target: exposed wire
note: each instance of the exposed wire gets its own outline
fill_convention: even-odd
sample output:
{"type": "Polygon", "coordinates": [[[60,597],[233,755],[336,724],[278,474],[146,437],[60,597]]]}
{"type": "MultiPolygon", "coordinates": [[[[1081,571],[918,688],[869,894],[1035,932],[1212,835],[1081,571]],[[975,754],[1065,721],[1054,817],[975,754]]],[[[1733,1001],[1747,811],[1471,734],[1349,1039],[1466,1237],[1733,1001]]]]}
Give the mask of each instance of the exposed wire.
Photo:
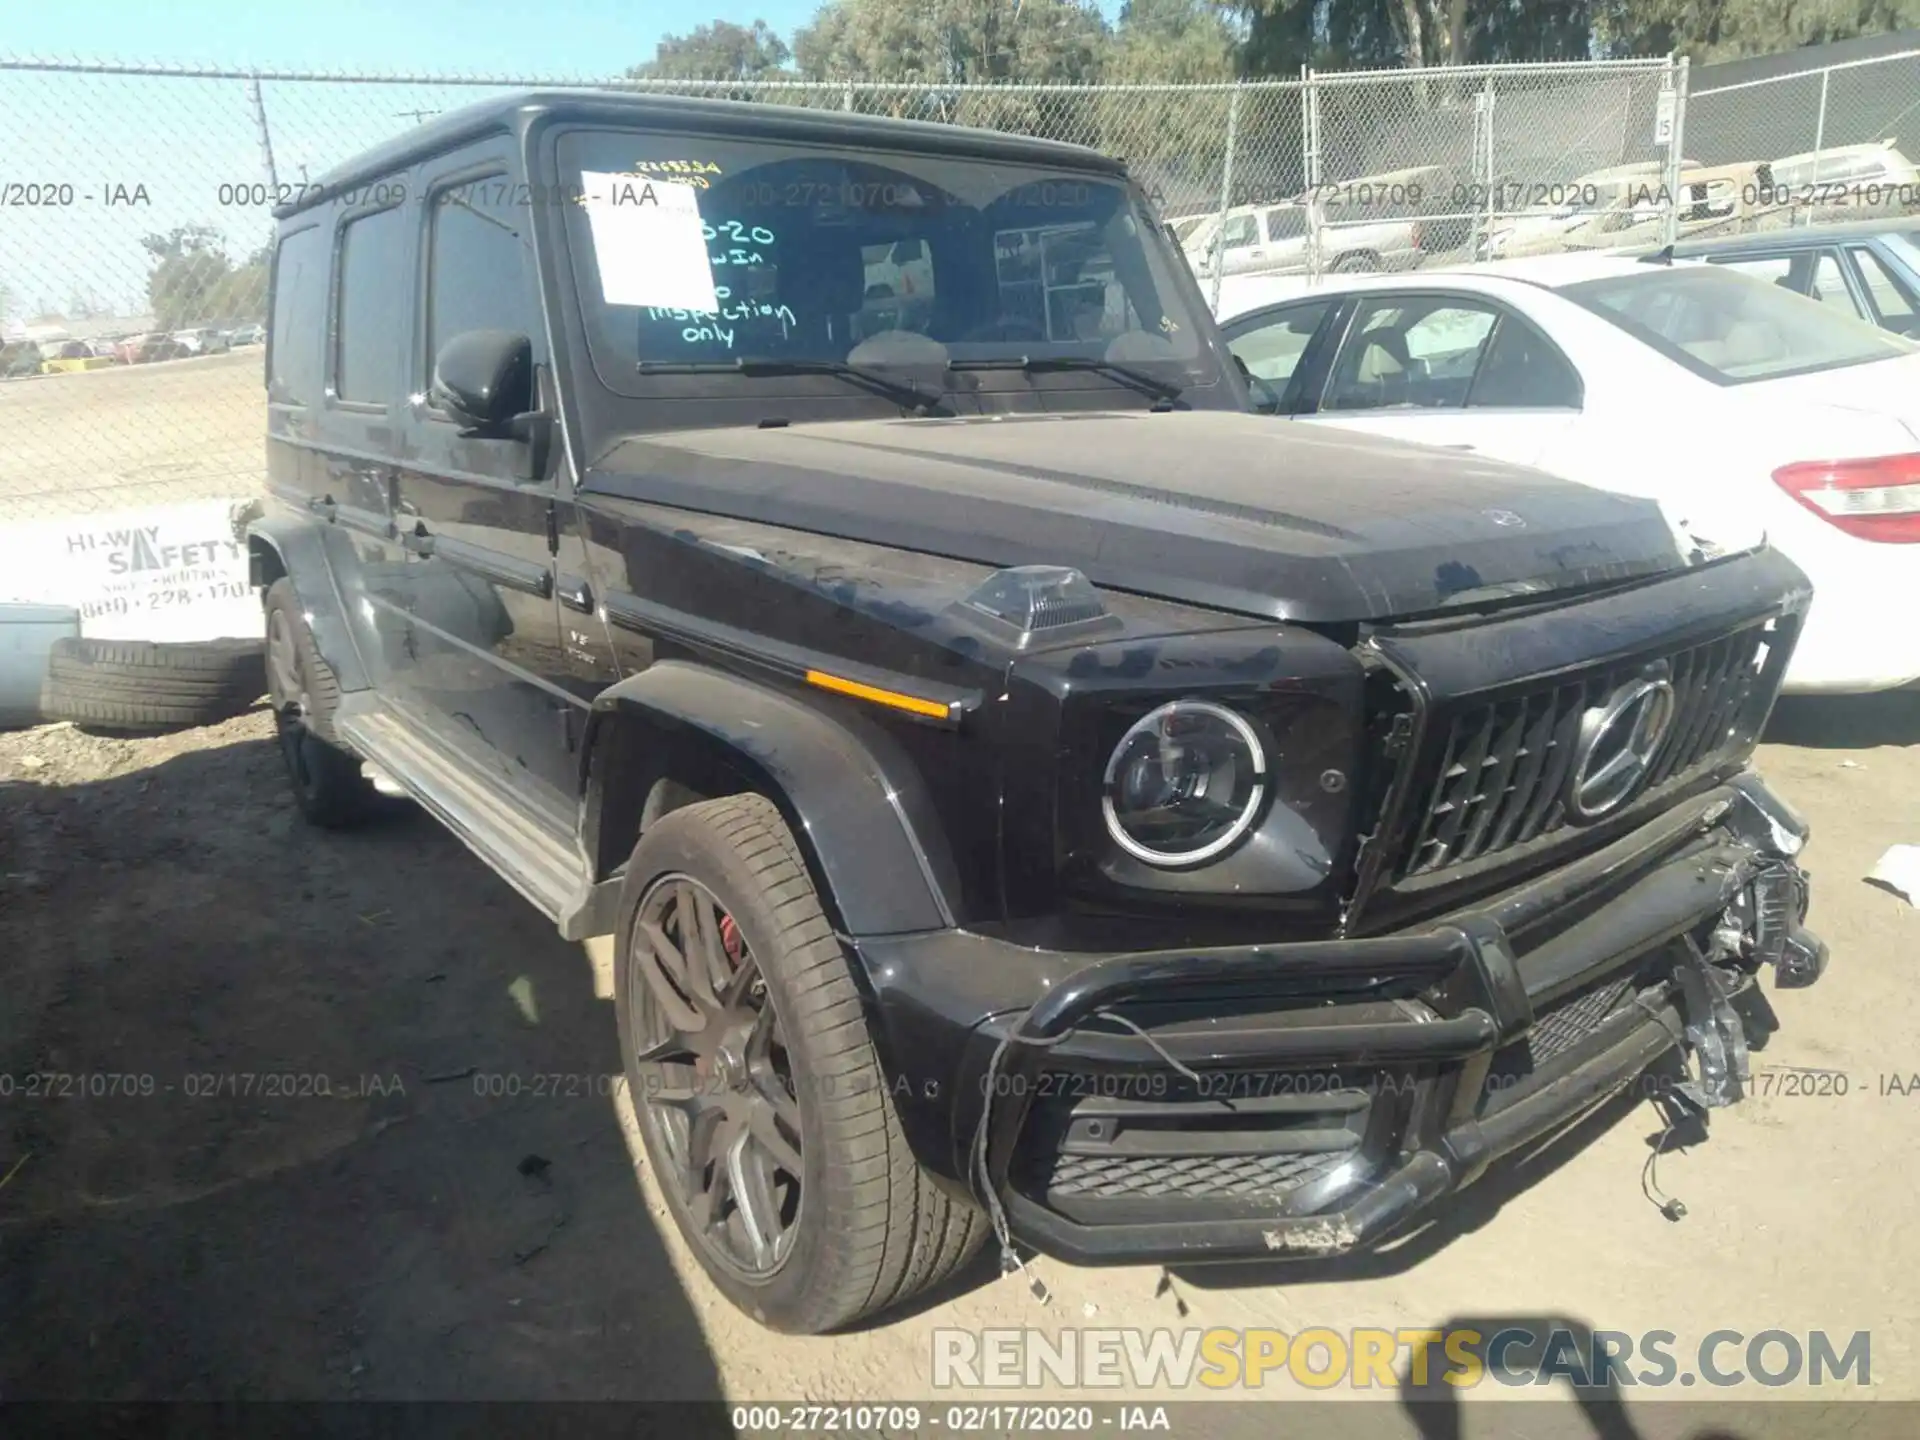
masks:
{"type": "MultiPolygon", "coordinates": [[[[1650,1102],[1664,1123],[1662,1131],[1649,1153],[1641,1173],[1642,1195],[1669,1220],[1677,1223],[1686,1217],[1687,1208],[1679,1199],[1666,1196],[1657,1183],[1657,1162],[1682,1118],[1680,1101],[1685,1098],[1683,1092],[1673,1092],[1664,1108],[1658,1096],[1650,1097],[1650,1102]]],[[[1684,1073],[1686,1044],[1684,1032],[1662,1006],[1649,1000],[1646,991],[1635,996],[1634,1004],[1654,1017],[1673,1038],[1681,1053],[1684,1073]]]]}
{"type": "Polygon", "coordinates": [[[1641,1186],[1643,1194],[1667,1219],[1676,1223],[1685,1218],[1688,1210],[1681,1200],[1664,1195],[1657,1182],[1657,1161],[1678,1125],[1681,1117],[1678,1104],[1671,1104],[1663,1110],[1657,1099],[1651,1102],[1665,1122],[1662,1132],[1650,1150],[1641,1173],[1641,1186]]]}
{"type": "MultiPolygon", "coordinates": [[[[1051,1295],[1041,1278],[1028,1270],[1013,1241],[1010,1224],[993,1182],[989,1158],[992,1110],[1000,1068],[1012,1045],[1021,1044],[1044,1050],[1055,1048],[1078,1032],[1079,1026],[1071,1026],[1059,1035],[1043,1039],[1019,1035],[1017,1020],[996,1045],[983,1076],[982,1106],[970,1149],[969,1172],[985,1205],[1000,1253],[1002,1274],[1022,1273],[1035,1297],[1045,1304],[1051,1295]]],[[[1139,1037],[1170,1067],[1197,1086],[1202,1084],[1201,1076],[1170,1053],[1161,1041],[1127,1016],[1103,1007],[1088,1017],[1113,1021],[1139,1037]]]]}

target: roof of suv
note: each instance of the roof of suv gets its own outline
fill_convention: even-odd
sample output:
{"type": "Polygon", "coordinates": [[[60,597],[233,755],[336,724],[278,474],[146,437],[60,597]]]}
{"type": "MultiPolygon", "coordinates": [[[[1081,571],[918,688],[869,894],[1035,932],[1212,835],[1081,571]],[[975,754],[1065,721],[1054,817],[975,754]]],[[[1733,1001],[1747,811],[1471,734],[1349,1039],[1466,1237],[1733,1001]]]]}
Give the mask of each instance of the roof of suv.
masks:
{"type": "Polygon", "coordinates": [[[281,219],[329,199],[334,193],[381,177],[485,135],[504,132],[522,135],[538,120],[559,120],[625,126],[652,126],[742,135],[772,135],[819,144],[866,145],[1098,170],[1124,176],[1125,165],[1091,148],[978,128],[774,104],[751,103],[609,89],[525,91],[479,102],[441,115],[335,167],[301,189],[299,198],[273,211],[281,219]]]}

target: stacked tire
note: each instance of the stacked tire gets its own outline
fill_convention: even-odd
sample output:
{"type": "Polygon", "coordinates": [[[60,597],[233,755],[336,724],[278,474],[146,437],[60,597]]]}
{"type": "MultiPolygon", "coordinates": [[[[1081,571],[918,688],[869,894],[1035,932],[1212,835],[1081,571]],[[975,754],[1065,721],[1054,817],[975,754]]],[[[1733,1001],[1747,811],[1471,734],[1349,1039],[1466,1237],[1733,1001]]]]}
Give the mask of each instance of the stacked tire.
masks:
{"type": "Polygon", "coordinates": [[[227,639],[183,644],[67,637],[53,642],[40,706],[45,720],[71,722],[89,729],[142,733],[195,727],[225,720],[250,708],[267,691],[263,647],[258,639],[227,639]]]}

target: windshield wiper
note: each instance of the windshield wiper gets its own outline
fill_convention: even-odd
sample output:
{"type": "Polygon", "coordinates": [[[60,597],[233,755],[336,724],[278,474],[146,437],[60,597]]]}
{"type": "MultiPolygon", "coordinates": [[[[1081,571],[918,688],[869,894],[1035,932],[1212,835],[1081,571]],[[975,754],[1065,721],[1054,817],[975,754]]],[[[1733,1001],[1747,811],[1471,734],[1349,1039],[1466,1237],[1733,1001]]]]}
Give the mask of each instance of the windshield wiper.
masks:
{"type": "Polygon", "coordinates": [[[822,359],[741,357],[726,361],[640,361],[636,367],[641,374],[704,373],[734,373],[749,376],[824,374],[850,379],[885,397],[927,415],[951,415],[943,396],[903,380],[895,380],[870,369],[840,361],[822,359]]]}
{"type": "Polygon", "coordinates": [[[1020,370],[1029,374],[1053,372],[1089,372],[1106,374],[1155,399],[1170,402],[1181,398],[1185,387],[1126,364],[1085,356],[1028,357],[1023,355],[1002,358],[964,359],[949,362],[948,369],[956,371],[1020,370]]]}

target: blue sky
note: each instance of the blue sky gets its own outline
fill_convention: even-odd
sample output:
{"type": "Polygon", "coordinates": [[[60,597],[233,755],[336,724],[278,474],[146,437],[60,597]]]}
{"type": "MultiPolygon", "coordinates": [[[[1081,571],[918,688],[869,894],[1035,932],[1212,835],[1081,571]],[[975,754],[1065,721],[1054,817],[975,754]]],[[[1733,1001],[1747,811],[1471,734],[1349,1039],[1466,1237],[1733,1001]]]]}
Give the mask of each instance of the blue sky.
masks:
{"type": "MultiPolygon", "coordinates": [[[[237,260],[271,235],[258,128],[247,85],[239,80],[15,71],[0,75],[0,182],[34,183],[61,203],[7,209],[0,239],[0,318],[16,319],[90,303],[126,316],[144,310],[150,261],[141,238],[185,224],[211,225],[237,260]]],[[[687,8],[622,0],[325,0],[316,4],[244,0],[1,0],[0,55],[330,73],[502,76],[524,80],[605,78],[652,57],[660,35],[716,18],[748,23],[760,17],[786,36],[812,16],[818,0],[712,0],[687,8]]],[[[269,80],[262,88],[278,179],[294,185],[436,113],[504,92],[440,84],[354,84],[269,80]]],[[[1101,0],[1107,14],[1117,16],[1121,0],[1101,0]]]]}
{"type": "MultiPolygon", "coordinates": [[[[0,48],[26,54],[331,70],[604,73],[650,58],[661,35],[717,18],[745,24],[759,17],[788,38],[817,8],[816,0],[711,0],[684,7],[630,0],[329,0],[319,4],[239,0],[10,0],[0,48]]],[[[1101,0],[1110,19],[1118,13],[1121,0],[1101,0]]]]}

